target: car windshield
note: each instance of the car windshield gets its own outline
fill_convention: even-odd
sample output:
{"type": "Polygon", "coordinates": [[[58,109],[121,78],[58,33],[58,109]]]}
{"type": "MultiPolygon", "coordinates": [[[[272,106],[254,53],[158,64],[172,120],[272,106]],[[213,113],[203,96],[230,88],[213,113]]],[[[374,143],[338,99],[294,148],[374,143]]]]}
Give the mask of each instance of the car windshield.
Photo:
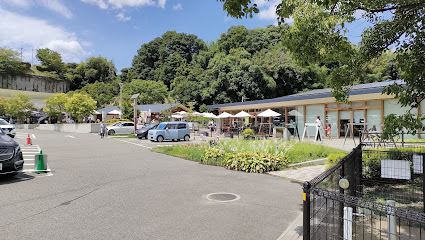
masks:
{"type": "Polygon", "coordinates": [[[148,124],[150,125],[147,125],[143,128],[147,129],[150,129],[156,125],[157,124],[148,124]]]}
{"type": "Polygon", "coordinates": [[[0,125],[9,125],[9,123],[3,119],[0,119],[0,125]]]}
{"type": "Polygon", "coordinates": [[[115,123],[111,126],[118,126],[122,123],[120,122],[116,122],[118,123],[115,123]]]}
{"type": "Polygon", "coordinates": [[[159,129],[160,130],[165,128],[166,126],[166,124],[162,123],[158,125],[157,129],[159,129]]]}

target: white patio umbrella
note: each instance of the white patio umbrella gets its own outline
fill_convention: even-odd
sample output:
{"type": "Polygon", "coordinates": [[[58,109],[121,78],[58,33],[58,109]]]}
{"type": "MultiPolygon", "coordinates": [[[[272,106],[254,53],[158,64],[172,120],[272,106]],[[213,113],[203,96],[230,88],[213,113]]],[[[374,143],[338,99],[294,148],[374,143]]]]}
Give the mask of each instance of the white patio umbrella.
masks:
{"type": "Polygon", "coordinates": [[[203,116],[203,114],[195,111],[196,112],[190,113],[190,115],[195,116],[203,116]]]}
{"type": "Polygon", "coordinates": [[[218,116],[217,116],[212,113],[203,113],[203,116],[207,118],[218,118],[218,116]]]}
{"type": "Polygon", "coordinates": [[[253,117],[252,116],[252,115],[244,111],[242,111],[234,115],[234,117],[239,118],[253,117]]]}
{"type": "Polygon", "coordinates": [[[113,110],[107,113],[110,114],[115,115],[119,115],[121,112],[120,111],[115,109],[116,110],[113,110]]]}
{"type": "Polygon", "coordinates": [[[172,115],[172,118],[180,118],[178,119],[184,118],[184,116],[178,115],[172,115]]]}
{"type": "Polygon", "coordinates": [[[296,110],[294,109],[288,112],[289,117],[290,116],[302,116],[302,114],[296,110]]]}
{"type": "Polygon", "coordinates": [[[176,112],[176,114],[183,115],[189,114],[185,111],[179,111],[181,112],[176,112]]]}
{"type": "Polygon", "coordinates": [[[227,118],[234,117],[234,116],[226,112],[221,113],[218,117],[219,118],[227,118]]]}
{"type": "Polygon", "coordinates": [[[262,117],[276,117],[282,115],[270,109],[267,109],[267,110],[257,115],[257,116],[262,117]]]}

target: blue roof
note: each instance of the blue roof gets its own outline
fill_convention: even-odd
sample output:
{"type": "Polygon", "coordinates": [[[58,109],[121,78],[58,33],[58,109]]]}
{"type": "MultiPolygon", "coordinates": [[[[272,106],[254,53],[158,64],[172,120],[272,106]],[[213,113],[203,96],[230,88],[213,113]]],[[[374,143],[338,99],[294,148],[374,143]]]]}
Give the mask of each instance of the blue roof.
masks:
{"type": "MultiPolygon", "coordinates": [[[[157,104],[141,105],[137,105],[137,108],[142,112],[148,112],[149,110],[149,108],[152,113],[159,113],[164,110],[170,109],[180,105],[180,103],[175,103],[171,104],[157,104]]],[[[119,110],[119,107],[115,106],[110,106],[108,107],[107,107],[97,110],[98,112],[102,112],[104,111],[109,112],[115,110],[119,110]]]]}
{"type": "MultiPolygon", "coordinates": [[[[241,102],[221,104],[211,105],[206,106],[209,109],[213,109],[225,107],[235,106],[239,106],[268,103],[283,102],[300,100],[315,99],[331,97],[332,88],[327,88],[325,89],[318,89],[300,93],[281,97],[270,99],[258,100],[241,102]]],[[[386,80],[388,81],[356,85],[351,88],[349,95],[357,95],[364,94],[381,93],[383,88],[394,83],[400,84],[401,85],[405,85],[405,82],[402,80],[386,80]]]]}

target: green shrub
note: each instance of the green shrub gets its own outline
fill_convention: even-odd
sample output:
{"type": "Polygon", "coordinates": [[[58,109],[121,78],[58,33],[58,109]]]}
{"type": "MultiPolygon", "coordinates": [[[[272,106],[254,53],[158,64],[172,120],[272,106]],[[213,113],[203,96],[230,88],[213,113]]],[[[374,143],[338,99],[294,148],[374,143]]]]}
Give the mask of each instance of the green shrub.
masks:
{"type": "Polygon", "coordinates": [[[205,150],[201,158],[201,163],[202,163],[210,165],[215,165],[219,166],[222,164],[222,160],[225,156],[226,154],[222,150],[218,148],[210,147],[205,150]]]}
{"type": "Polygon", "coordinates": [[[254,138],[255,136],[254,131],[251,129],[248,128],[244,130],[242,134],[244,138],[245,139],[250,138],[254,138]]]}
{"type": "Polygon", "coordinates": [[[283,167],[287,166],[288,162],[287,158],[283,155],[272,154],[264,153],[242,152],[242,153],[231,154],[227,154],[225,158],[223,159],[222,164],[225,167],[229,169],[250,172],[262,173],[270,171],[279,170],[283,167]]]}
{"type": "Polygon", "coordinates": [[[325,168],[327,169],[334,165],[347,155],[348,154],[342,153],[333,153],[329,155],[328,156],[326,162],[327,167],[325,168]]]}
{"type": "Polygon", "coordinates": [[[108,122],[106,123],[110,123],[123,122],[130,122],[130,120],[128,119],[111,119],[106,121],[108,122]]]}

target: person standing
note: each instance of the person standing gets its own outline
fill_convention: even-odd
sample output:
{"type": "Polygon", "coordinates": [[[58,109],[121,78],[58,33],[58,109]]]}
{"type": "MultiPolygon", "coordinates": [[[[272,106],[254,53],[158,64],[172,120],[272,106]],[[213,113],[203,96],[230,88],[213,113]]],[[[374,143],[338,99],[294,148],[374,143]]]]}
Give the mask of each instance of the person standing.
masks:
{"type": "Polygon", "coordinates": [[[101,138],[105,138],[104,137],[106,133],[106,124],[104,124],[103,121],[100,127],[100,134],[101,138]]]}
{"type": "Polygon", "coordinates": [[[322,141],[321,134],[320,136],[320,131],[322,127],[322,121],[320,120],[320,116],[317,116],[317,118],[314,123],[316,124],[316,139],[314,140],[318,141],[322,141]]]}

